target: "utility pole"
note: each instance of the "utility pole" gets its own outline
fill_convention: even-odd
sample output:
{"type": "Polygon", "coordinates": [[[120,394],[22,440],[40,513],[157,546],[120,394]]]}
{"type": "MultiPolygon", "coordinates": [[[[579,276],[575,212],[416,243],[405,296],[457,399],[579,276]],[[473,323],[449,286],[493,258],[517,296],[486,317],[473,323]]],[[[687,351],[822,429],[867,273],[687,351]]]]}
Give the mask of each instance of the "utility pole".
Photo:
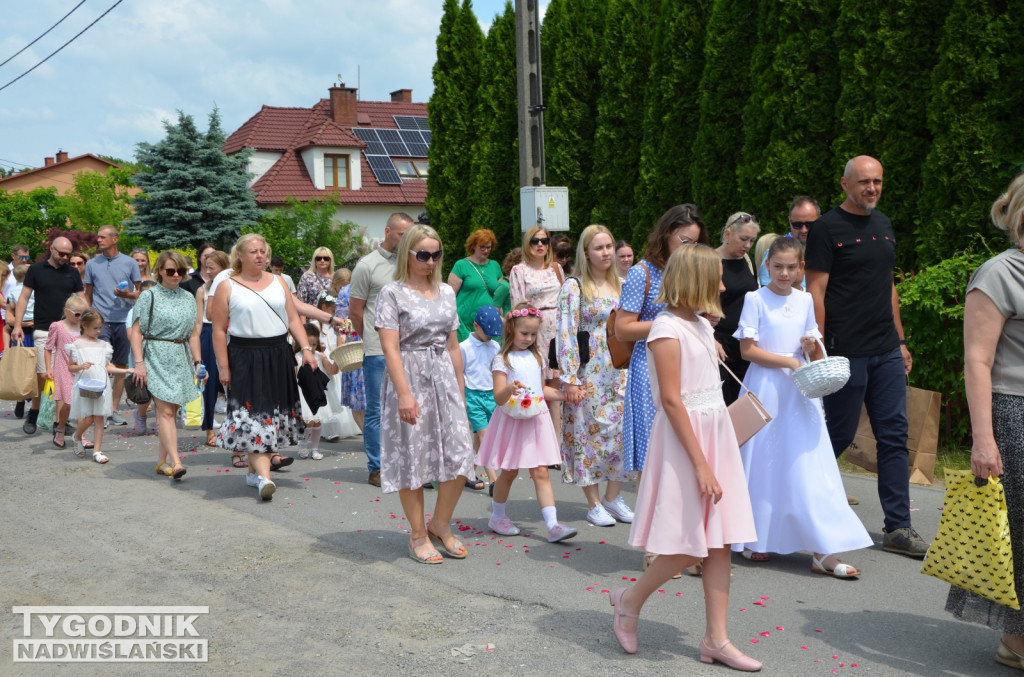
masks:
{"type": "Polygon", "coordinates": [[[542,91],[540,43],[540,26],[537,0],[515,0],[516,22],[516,53],[520,187],[539,186],[546,184],[544,150],[543,102],[542,91]]]}

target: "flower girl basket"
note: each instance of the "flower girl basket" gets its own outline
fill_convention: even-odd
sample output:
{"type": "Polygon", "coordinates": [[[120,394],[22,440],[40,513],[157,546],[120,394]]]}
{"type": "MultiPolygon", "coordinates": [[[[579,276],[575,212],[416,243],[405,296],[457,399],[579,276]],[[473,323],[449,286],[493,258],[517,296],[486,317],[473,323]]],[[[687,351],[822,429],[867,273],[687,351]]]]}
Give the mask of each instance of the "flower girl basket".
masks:
{"type": "Polygon", "coordinates": [[[850,377],[850,367],[849,360],[845,357],[837,356],[829,357],[820,339],[815,340],[822,349],[823,359],[812,362],[806,352],[804,353],[808,363],[792,372],[792,378],[799,391],[807,398],[819,398],[837,392],[846,384],[850,377]]]}

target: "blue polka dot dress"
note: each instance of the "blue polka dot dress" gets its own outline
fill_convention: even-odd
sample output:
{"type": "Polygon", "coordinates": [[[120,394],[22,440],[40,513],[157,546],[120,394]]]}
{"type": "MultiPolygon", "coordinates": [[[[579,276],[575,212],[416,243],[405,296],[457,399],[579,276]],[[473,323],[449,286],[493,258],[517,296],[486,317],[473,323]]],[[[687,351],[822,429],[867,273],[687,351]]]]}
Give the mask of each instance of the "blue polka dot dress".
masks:
{"type": "MultiPolygon", "coordinates": [[[[627,377],[623,424],[624,468],[628,471],[643,471],[650,435],[656,411],[651,392],[647,362],[646,341],[636,341],[632,355],[627,377]]],[[[665,304],[655,303],[662,281],[663,269],[645,260],[630,268],[622,288],[620,308],[625,311],[639,314],[639,321],[652,321],[665,308],[665,304]],[[647,285],[648,270],[650,275],[650,283],[646,301],[644,297],[644,290],[647,285]]]]}

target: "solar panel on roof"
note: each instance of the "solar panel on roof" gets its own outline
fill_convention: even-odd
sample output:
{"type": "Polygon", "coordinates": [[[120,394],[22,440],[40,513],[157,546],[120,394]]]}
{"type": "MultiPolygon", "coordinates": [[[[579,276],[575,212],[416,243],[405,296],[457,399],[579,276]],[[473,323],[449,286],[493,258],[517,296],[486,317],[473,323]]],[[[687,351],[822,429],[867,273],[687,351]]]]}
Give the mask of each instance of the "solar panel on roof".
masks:
{"type": "Polygon", "coordinates": [[[365,157],[378,182],[382,185],[401,185],[403,180],[395,169],[390,158],[383,155],[372,155],[366,154],[365,157]]]}
{"type": "Polygon", "coordinates": [[[427,116],[401,116],[395,115],[393,117],[399,129],[412,130],[420,130],[429,129],[427,116]]]}
{"type": "Polygon", "coordinates": [[[386,155],[387,153],[383,143],[379,140],[376,129],[370,128],[353,128],[352,131],[357,138],[367,144],[366,153],[373,155],[386,155]]]}
{"type": "Polygon", "coordinates": [[[432,143],[432,132],[428,130],[421,131],[421,133],[425,142],[428,146],[432,143]]]}
{"type": "Polygon", "coordinates": [[[395,156],[409,156],[408,150],[398,130],[382,129],[377,129],[378,135],[384,145],[388,155],[395,156]]]}
{"type": "Polygon", "coordinates": [[[415,130],[399,130],[399,134],[407,147],[410,157],[426,157],[428,148],[427,144],[424,142],[421,131],[415,130]]]}

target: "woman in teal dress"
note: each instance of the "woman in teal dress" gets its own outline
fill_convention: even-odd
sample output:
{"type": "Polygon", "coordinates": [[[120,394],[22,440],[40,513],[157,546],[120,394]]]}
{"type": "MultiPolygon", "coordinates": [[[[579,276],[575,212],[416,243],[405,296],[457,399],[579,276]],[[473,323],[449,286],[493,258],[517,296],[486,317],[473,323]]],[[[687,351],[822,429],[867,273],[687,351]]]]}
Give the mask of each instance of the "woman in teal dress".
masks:
{"type": "Polygon", "coordinates": [[[179,410],[197,397],[199,392],[195,381],[201,361],[199,336],[202,320],[194,296],[179,285],[187,279],[188,263],[180,253],[168,250],[160,253],[154,267],[155,278],[158,284],[140,295],[134,308],[133,325],[137,324],[140,331],[130,332],[135,369],[135,379],[148,387],[156,406],[159,441],[159,451],[156,473],[179,480],[186,472],[178,457],[176,420],[179,410]]]}
{"type": "Polygon", "coordinates": [[[488,259],[497,241],[494,233],[487,229],[481,229],[473,232],[466,241],[467,257],[456,262],[448,277],[448,283],[456,293],[457,312],[459,317],[458,340],[463,342],[473,331],[473,325],[476,312],[480,307],[494,304],[494,295],[503,276],[501,266],[495,261],[488,259]]]}

